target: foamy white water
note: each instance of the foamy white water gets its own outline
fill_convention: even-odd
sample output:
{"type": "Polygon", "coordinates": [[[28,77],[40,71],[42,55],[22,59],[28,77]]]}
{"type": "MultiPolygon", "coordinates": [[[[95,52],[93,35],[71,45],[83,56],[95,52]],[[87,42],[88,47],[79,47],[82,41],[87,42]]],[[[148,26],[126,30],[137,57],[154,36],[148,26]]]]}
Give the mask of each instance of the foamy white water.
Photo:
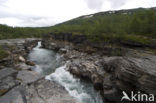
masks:
{"type": "Polygon", "coordinates": [[[68,91],[70,95],[78,99],[80,102],[85,103],[103,103],[102,100],[102,99],[97,91],[95,91],[93,87],[89,82],[88,84],[86,83],[81,82],[80,80],[73,77],[73,75],[72,75],[67,71],[65,70],[66,66],[67,65],[64,65],[62,66],[58,68],[57,68],[55,72],[45,77],[45,78],[49,80],[53,80],[57,82],[63,86],[64,86],[67,91],[68,91]]]}

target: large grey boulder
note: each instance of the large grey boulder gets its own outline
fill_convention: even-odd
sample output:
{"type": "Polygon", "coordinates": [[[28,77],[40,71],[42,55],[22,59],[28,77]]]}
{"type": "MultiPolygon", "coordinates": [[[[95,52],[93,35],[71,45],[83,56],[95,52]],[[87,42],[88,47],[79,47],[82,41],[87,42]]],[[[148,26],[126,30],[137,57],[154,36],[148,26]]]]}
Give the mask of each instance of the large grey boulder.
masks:
{"type": "Polygon", "coordinates": [[[37,81],[33,86],[32,84],[28,90],[28,93],[32,95],[34,96],[28,96],[29,100],[28,103],[79,103],[75,98],[71,97],[65,89],[65,88],[61,86],[55,82],[42,79],[42,80],[37,81]],[[35,90],[36,92],[33,91],[35,90]]]}
{"type": "Polygon", "coordinates": [[[20,70],[30,70],[34,67],[32,66],[30,66],[24,63],[18,63],[20,64],[15,64],[15,69],[20,70]]]}
{"type": "Polygon", "coordinates": [[[17,79],[21,81],[21,83],[28,84],[32,83],[42,78],[43,76],[34,71],[33,71],[21,70],[23,71],[19,71],[17,75],[17,79]]]}
{"type": "Polygon", "coordinates": [[[8,76],[2,79],[0,79],[0,96],[4,94],[10,90],[11,89],[20,84],[19,81],[14,78],[14,75],[10,75],[12,76],[8,76]]]}
{"type": "MultiPolygon", "coordinates": [[[[109,97],[113,97],[111,96],[118,97],[113,100],[113,101],[117,101],[120,103],[120,100],[122,95],[118,95],[122,93],[122,91],[126,91],[127,93],[131,93],[131,91],[142,91],[143,93],[152,94],[156,95],[156,57],[154,56],[152,57],[148,57],[144,58],[138,57],[140,58],[130,57],[110,57],[104,58],[103,63],[103,68],[107,73],[109,75],[104,78],[103,87],[104,95],[106,98],[109,97]],[[115,95],[113,94],[117,94],[115,95]]],[[[111,98],[108,98],[109,99],[111,98]]]]}
{"type": "Polygon", "coordinates": [[[0,103],[25,103],[24,100],[24,98],[23,98],[21,93],[19,89],[15,88],[13,89],[4,95],[5,96],[0,97],[0,103]]]}
{"type": "Polygon", "coordinates": [[[14,88],[10,91],[1,97],[0,98],[0,103],[81,103],[74,98],[69,95],[67,91],[63,87],[56,83],[52,81],[50,81],[43,79],[41,79],[29,85],[21,85],[14,88]]]}
{"type": "Polygon", "coordinates": [[[0,72],[0,79],[1,79],[10,75],[17,72],[17,71],[11,68],[3,68],[5,69],[1,69],[0,72]]]}
{"type": "Polygon", "coordinates": [[[152,93],[156,95],[156,58],[154,55],[153,57],[139,58],[129,58],[131,57],[123,59],[122,59],[118,65],[118,72],[115,73],[115,74],[121,81],[130,83],[131,84],[142,91],[146,92],[147,93],[152,93]]]}

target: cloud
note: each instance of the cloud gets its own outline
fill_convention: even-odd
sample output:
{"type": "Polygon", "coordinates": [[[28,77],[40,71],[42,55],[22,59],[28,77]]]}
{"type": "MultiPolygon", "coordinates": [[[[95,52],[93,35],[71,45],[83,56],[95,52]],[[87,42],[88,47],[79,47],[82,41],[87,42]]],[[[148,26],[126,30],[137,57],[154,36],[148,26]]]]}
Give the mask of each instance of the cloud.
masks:
{"type": "Polygon", "coordinates": [[[29,26],[34,27],[50,26],[51,26],[57,23],[59,21],[56,20],[52,17],[29,17],[21,19],[21,23],[20,21],[18,26],[22,26],[27,27],[29,26]]]}
{"type": "Polygon", "coordinates": [[[28,27],[38,27],[47,26],[51,26],[57,23],[58,21],[52,17],[41,17],[35,16],[37,17],[32,16],[18,15],[9,15],[6,17],[0,17],[0,23],[2,24],[6,24],[12,26],[28,27]]]}
{"type": "Polygon", "coordinates": [[[84,0],[87,4],[87,6],[91,9],[101,10],[101,9],[103,6],[108,7],[109,4],[110,8],[115,9],[120,7],[126,4],[128,0],[84,0]]]}
{"type": "Polygon", "coordinates": [[[10,26],[16,26],[27,27],[31,26],[29,27],[36,27],[47,26],[51,26],[59,22],[59,21],[54,18],[55,17],[47,16],[48,17],[44,16],[40,16],[30,15],[26,15],[18,13],[13,13],[9,12],[6,8],[6,10],[2,9],[2,7],[0,7],[1,8],[0,11],[0,15],[1,13],[0,18],[0,24],[6,24],[10,26]]]}
{"type": "Polygon", "coordinates": [[[0,0],[0,5],[8,1],[6,0],[0,0]]]}
{"type": "Polygon", "coordinates": [[[110,3],[111,8],[114,8],[115,9],[120,7],[126,4],[127,2],[127,0],[108,0],[110,3]]]}
{"type": "Polygon", "coordinates": [[[94,9],[99,10],[101,9],[104,2],[104,0],[84,0],[87,4],[87,5],[90,9],[94,9]]]}
{"type": "Polygon", "coordinates": [[[9,0],[0,0],[0,7],[6,7],[5,3],[9,0]]]}

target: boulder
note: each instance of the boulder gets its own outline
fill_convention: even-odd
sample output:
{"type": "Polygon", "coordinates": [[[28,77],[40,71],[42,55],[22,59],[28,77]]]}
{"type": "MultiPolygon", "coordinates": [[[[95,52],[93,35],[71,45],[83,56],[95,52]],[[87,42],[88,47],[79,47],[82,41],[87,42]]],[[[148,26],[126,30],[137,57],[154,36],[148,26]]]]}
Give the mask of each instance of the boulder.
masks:
{"type": "Polygon", "coordinates": [[[80,103],[75,98],[71,97],[65,89],[65,88],[61,86],[55,82],[46,80],[44,78],[37,81],[36,81],[29,85],[21,85],[14,88],[7,93],[1,97],[0,98],[0,103],[80,103]]]}
{"type": "Polygon", "coordinates": [[[115,72],[115,74],[119,79],[120,80],[126,83],[128,82],[128,83],[132,85],[130,86],[136,87],[136,89],[143,91],[146,93],[152,93],[156,95],[156,56],[152,56],[154,57],[138,58],[133,58],[131,57],[122,59],[118,65],[118,72],[115,72]]]}
{"type": "Polygon", "coordinates": [[[3,78],[13,74],[14,73],[18,72],[17,71],[11,68],[3,68],[5,69],[1,69],[0,72],[0,79],[4,79],[3,78]]]}
{"type": "Polygon", "coordinates": [[[60,48],[62,49],[59,49],[59,53],[67,53],[68,50],[64,48],[60,48]]]}
{"type": "Polygon", "coordinates": [[[91,81],[93,82],[94,86],[95,89],[98,90],[103,90],[103,84],[102,86],[103,80],[102,76],[101,78],[100,75],[96,74],[92,74],[91,77],[91,81]]]}
{"type": "Polygon", "coordinates": [[[75,60],[67,64],[68,70],[68,71],[77,76],[80,77],[84,78],[85,77],[86,79],[90,79],[94,85],[95,89],[100,90],[102,90],[103,86],[103,77],[101,75],[102,72],[98,74],[99,71],[97,71],[99,67],[95,65],[95,63],[91,61],[83,60],[79,61],[81,60],[75,60]]]}
{"type": "Polygon", "coordinates": [[[29,87],[31,88],[28,89],[28,93],[34,95],[30,97],[29,98],[30,103],[81,103],[79,102],[75,99],[76,98],[71,97],[65,89],[65,88],[55,82],[42,79],[38,81],[29,87]],[[36,92],[33,91],[36,90],[36,92]]]}
{"type": "Polygon", "coordinates": [[[10,56],[5,58],[4,58],[0,60],[0,66],[12,66],[12,61],[10,56]]]}
{"type": "Polygon", "coordinates": [[[25,62],[27,61],[23,58],[25,57],[19,56],[19,61],[21,62],[25,62]]]}
{"type": "Polygon", "coordinates": [[[28,61],[27,59],[26,64],[30,66],[35,66],[35,63],[31,61],[28,61]]]}
{"type": "Polygon", "coordinates": [[[28,84],[32,83],[44,77],[41,76],[41,75],[34,71],[30,71],[22,70],[23,71],[19,71],[17,75],[17,80],[20,80],[21,83],[28,84]]]}
{"type": "Polygon", "coordinates": [[[11,76],[8,76],[0,80],[0,96],[4,95],[4,94],[14,87],[18,85],[19,85],[19,83],[14,77],[14,75],[9,75],[11,76]]]}
{"type": "Polygon", "coordinates": [[[16,64],[15,67],[16,70],[29,70],[33,67],[24,63],[18,63],[20,64],[16,64]]]}
{"type": "Polygon", "coordinates": [[[116,102],[117,101],[120,103],[120,100],[122,95],[118,95],[122,93],[122,91],[126,91],[126,93],[130,93],[132,91],[141,91],[148,94],[152,94],[156,95],[156,57],[154,56],[150,57],[142,58],[141,57],[137,58],[133,57],[110,57],[104,58],[103,63],[103,69],[109,73],[108,76],[105,76],[103,85],[104,89],[104,95],[108,100],[113,95],[115,95],[114,101],[116,102]],[[109,92],[109,96],[108,94],[109,92]]]}
{"type": "Polygon", "coordinates": [[[0,98],[0,103],[25,103],[21,93],[18,89],[12,89],[12,90],[8,92],[8,93],[1,97],[0,98]]]}

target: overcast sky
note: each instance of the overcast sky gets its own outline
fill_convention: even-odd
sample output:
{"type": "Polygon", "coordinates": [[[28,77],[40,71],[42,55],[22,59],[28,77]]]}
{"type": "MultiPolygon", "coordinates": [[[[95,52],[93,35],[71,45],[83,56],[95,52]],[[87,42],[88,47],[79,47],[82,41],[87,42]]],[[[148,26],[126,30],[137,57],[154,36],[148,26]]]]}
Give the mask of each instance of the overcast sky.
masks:
{"type": "Polygon", "coordinates": [[[102,11],[112,10],[125,9],[141,7],[156,7],[156,0],[0,0],[0,24],[6,24],[10,26],[27,26],[31,27],[40,26],[49,26],[54,25],[73,18],[83,15],[85,15],[102,11]]]}

